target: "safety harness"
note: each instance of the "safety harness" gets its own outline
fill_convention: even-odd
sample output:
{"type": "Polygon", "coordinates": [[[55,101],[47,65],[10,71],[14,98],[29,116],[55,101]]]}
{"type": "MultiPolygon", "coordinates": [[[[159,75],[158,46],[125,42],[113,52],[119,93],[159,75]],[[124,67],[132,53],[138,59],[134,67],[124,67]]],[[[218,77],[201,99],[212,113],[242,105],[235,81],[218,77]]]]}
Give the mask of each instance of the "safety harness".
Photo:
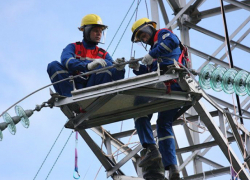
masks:
{"type": "MultiPolygon", "coordinates": [[[[89,50],[92,51],[93,52],[89,53],[86,51],[90,51],[88,50],[83,46],[82,42],[79,41],[72,44],[76,45],[75,46],[75,57],[76,59],[85,60],[84,58],[89,57],[87,56],[91,56],[88,58],[92,58],[94,59],[98,57],[101,58],[105,59],[105,58],[107,54],[107,52],[103,49],[96,46],[96,48],[94,50],[89,50]]],[[[75,74],[78,75],[82,73],[80,71],[76,71],[75,74]]],[[[87,77],[83,78],[87,80],[89,77],[90,76],[85,76],[87,77]]]]}
{"type": "MultiPolygon", "coordinates": [[[[87,51],[85,47],[83,46],[82,42],[78,41],[79,42],[73,43],[75,46],[75,53],[76,59],[80,59],[86,57],[87,53],[87,51]]],[[[105,59],[105,58],[107,54],[107,52],[103,49],[96,46],[97,49],[97,53],[96,56],[101,58],[105,59]]],[[[96,49],[94,50],[95,52],[96,50],[96,49]]],[[[93,58],[95,58],[94,56],[93,58]]]]}
{"type": "MultiPolygon", "coordinates": [[[[183,44],[182,43],[179,39],[177,35],[176,37],[178,38],[179,42],[179,46],[181,50],[181,53],[178,59],[178,63],[182,64],[183,65],[188,68],[190,68],[191,61],[190,60],[188,56],[188,51],[187,47],[183,44]]],[[[178,82],[177,81],[176,79],[172,79],[174,80],[169,80],[164,82],[165,86],[166,84],[167,90],[166,92],[167,94],[171,92],[171,85],[178,82]]],[[[158,41],[158,33],[163,29],[161,29],[157,31],[154,37],[154,42],[158,41]]],[[[166,28],[162,28],[167,30],[170,31],[173,35],[174,33],[172,31],[166,28]]]]}
{"type": "Polygon", "coordinates": [[[187,47],[183,44],[182,43],[178,37],[179,36],[177,36],[170,30],[166,28],[163,28],[157,31],[154,37],[154,41],[155,43],[158,39],[158,33],[163,29],[169,30],[167,31],[169,31],[177,37],[179,41],[179,46],[181,50],[181,53],[179,57],[178,62],[184,65],[185,67],[190,68],[190,61],[188,57],[188,51],[187,47]]]}

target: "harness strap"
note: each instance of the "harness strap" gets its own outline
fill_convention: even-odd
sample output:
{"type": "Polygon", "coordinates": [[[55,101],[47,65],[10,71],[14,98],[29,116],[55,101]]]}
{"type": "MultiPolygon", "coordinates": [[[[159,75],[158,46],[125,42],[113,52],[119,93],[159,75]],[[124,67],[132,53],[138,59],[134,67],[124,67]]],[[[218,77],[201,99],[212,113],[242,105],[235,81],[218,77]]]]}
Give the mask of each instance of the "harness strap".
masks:
{"type": "MultiPolygon", "coordinates": [[[[78,41],[79,42],[74,43],[75,47],[75,51],[76,59],[80,59],[81,58],[82,50],[82,48],[83,50],[82,45],[83,47],[82,42],[78,41]]],[[[97,56],[101,57],[101,58],[105,59],[105,57],[107,53],[104,49],[98,47],[98,51],[97,56]]]]}
{"type": "Polygon", "coordinates": [[[169,94],[171,91],[171,85],[178,82],[177,81],[176,79],[172,79],[172,80],[165,81],[164,84],[165,84],[167,89],[166,90],[166,94],[169,94]]]}
{"type": "Polygon", "coordinates": [[[81,54],[81,45],[82,45],[80,41],[79,41],[75,43],[75,52],[76,56],[80,56],[81,54]]]}
{"type": "Polygon", "coordinates": [[[98,48],[98,54],[96,54],[100,57],[103,57],[105,55],[106,51],[104,49],[100,48],[98,48]]]}
{"type": "MultiPolygon", "coordinates": [[[[179,36],[175,36],[178,38],[179,42],[179,46],[181,50],[181,54],[178,60],[179,63],[183,64],[187,67],[189,68],[189,66],[191,63],[189,58],[188,57],[188,51],[186,46],[184,46],[178,37],[179,36]]],[[[174,34],[172,31],[166,28],[161,28],[163,29],[159,29],[156,33],[154,37],[154,43],[155,45],[158,41],[158,32],[159,34],[160,30],[165,29],[174,34]]],[[[164,47],[164,48],[170,52],[171,52],[171,48],[170,50],[164,43],[159,44],[164,47]]]]}

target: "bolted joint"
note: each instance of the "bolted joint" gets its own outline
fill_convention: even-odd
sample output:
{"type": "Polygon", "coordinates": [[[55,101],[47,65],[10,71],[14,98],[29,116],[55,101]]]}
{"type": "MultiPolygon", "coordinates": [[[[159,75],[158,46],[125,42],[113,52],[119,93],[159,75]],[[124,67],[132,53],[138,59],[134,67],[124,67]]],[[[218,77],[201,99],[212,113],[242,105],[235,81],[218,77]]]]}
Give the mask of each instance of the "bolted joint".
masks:
{"type": "Polygon", "coordinates": [[[184,24],[186,22],[184,21],[191,22],[191,19],[189,15],[185,14],[183,14],[180,19],[181,24],[184,24]]]}

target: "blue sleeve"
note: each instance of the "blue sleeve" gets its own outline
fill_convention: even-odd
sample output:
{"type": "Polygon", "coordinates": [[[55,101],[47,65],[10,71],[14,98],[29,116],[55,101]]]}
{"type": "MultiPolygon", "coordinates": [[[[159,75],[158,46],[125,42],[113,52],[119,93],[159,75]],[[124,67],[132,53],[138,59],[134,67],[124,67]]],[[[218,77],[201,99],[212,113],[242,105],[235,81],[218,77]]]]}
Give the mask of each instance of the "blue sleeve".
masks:
{"type": "Polygon", "coordinates": [[[170,53],[179,46],[179,40],[177,36],[169,31],[165,29],[163,29],[159,31],[158,36],[158,42],[156,46],[154,47],[153,48],[149,53],[153,58],[157,58],[165,55],[170,53]]]}
{"type": "Polygon", "coordinates": [[[124,69],[120,71],[119,72],[116,68],[112,68],[111,70],[112,74],[112,78],[114,81],[122,79],[124,79],[125,75],[125,69],[124,69]]]}
{"type": "Polygon", "coordinates": [[[139,75],[144,74],[149,72],[147,66],[140,64],[139,71],[133,70],[133,71],[135,75],[139,75]]]}
{"type": "Polygon", "coordinates": [[[75,45],[73,44],[69,44],[64,48],[62,53],[61,56],[61,62],[64,67],[70,71],[75,72],[73,71],[77,71],[86,72],[87,70],[87,62],[75,58],[75,45]]]}
{"type": "MultiPolygon", "coordinates": [[[[112,74],[112,80],[116,81],[117,80],[124,79],[125,75],[125,69],[120,71],[119,71],[115,68],[114,68],[110,69],[110,70],[112,74]]],[[[111,56],[110,56],[108,52],[105,57],[105,61],[107,62],[107,66],[112,66],[114,61],[113,60],[111,56]]]]}
{"type": "Polygon", "coordinates": [[[109,54],[108,51],[105,57],[105,61],[108,62],[112,63],[113,65],[113,61],[114,62],[112,58],[109,54]]]}

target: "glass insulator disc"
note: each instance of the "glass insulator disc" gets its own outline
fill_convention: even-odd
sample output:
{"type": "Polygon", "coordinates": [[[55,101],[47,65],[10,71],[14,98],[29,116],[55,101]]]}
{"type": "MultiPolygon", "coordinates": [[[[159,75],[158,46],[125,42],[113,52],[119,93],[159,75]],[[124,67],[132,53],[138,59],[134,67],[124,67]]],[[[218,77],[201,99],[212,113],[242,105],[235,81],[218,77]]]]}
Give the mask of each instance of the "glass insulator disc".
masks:
{"type": "Polygon", "coordinates": [[[211,76],[211,81],[210,79],[211,86],[213,90],[218,92],[222,91],[223,87],[222,89],[222,78],[224,74],[227,70],[226,68],[219,66],[218,66],[213,72],[211,76]]]}
{"type": "Polygon", "coordinates": [[[230,94],[234,93],[234,89],[233,85],[235,77],[237,73],[237,70],[233,69],[228,69],[225,73],[223,77],[222,76],[222,81],[223,91],[228,94],[230,94]]]}
{"type": "Polygon", "coordinates": [[[211,75],[215,68],[214,65],[210,64],[209,64],[205,66],[204,66],[200,72],[199,77],[199,83],[201,87],[201,88],[206,89],[210,89],[211,87],[210,83],[211,75]]]}
{"type": "Polygon", "coordinates": [[[239,96],[243,96],[247,94],[246,82],[247,78],[249,75],[249,73],[243,70],[242,70],[238,72],[234,80],[234,89],[235,93],[239,95],[239,96]]]}
{"type": "Polygon", "coordinates": [[[14,135],[15,135],[16,131],[16,127],[14,123],[12,118],[11,117],[8,113],[4,113],[3,116],[4,121],[8,124],[8,128],[10,133],[14,135]]]}
{"type": "Polygon", "coordinates": [[[29,119],[22,107],[18,105],[15,106],[15,111],[18,117],[19,115],[21,118],[21,122],[24,127],[27,128],[29,127],[30,123],[29,119]]]}

